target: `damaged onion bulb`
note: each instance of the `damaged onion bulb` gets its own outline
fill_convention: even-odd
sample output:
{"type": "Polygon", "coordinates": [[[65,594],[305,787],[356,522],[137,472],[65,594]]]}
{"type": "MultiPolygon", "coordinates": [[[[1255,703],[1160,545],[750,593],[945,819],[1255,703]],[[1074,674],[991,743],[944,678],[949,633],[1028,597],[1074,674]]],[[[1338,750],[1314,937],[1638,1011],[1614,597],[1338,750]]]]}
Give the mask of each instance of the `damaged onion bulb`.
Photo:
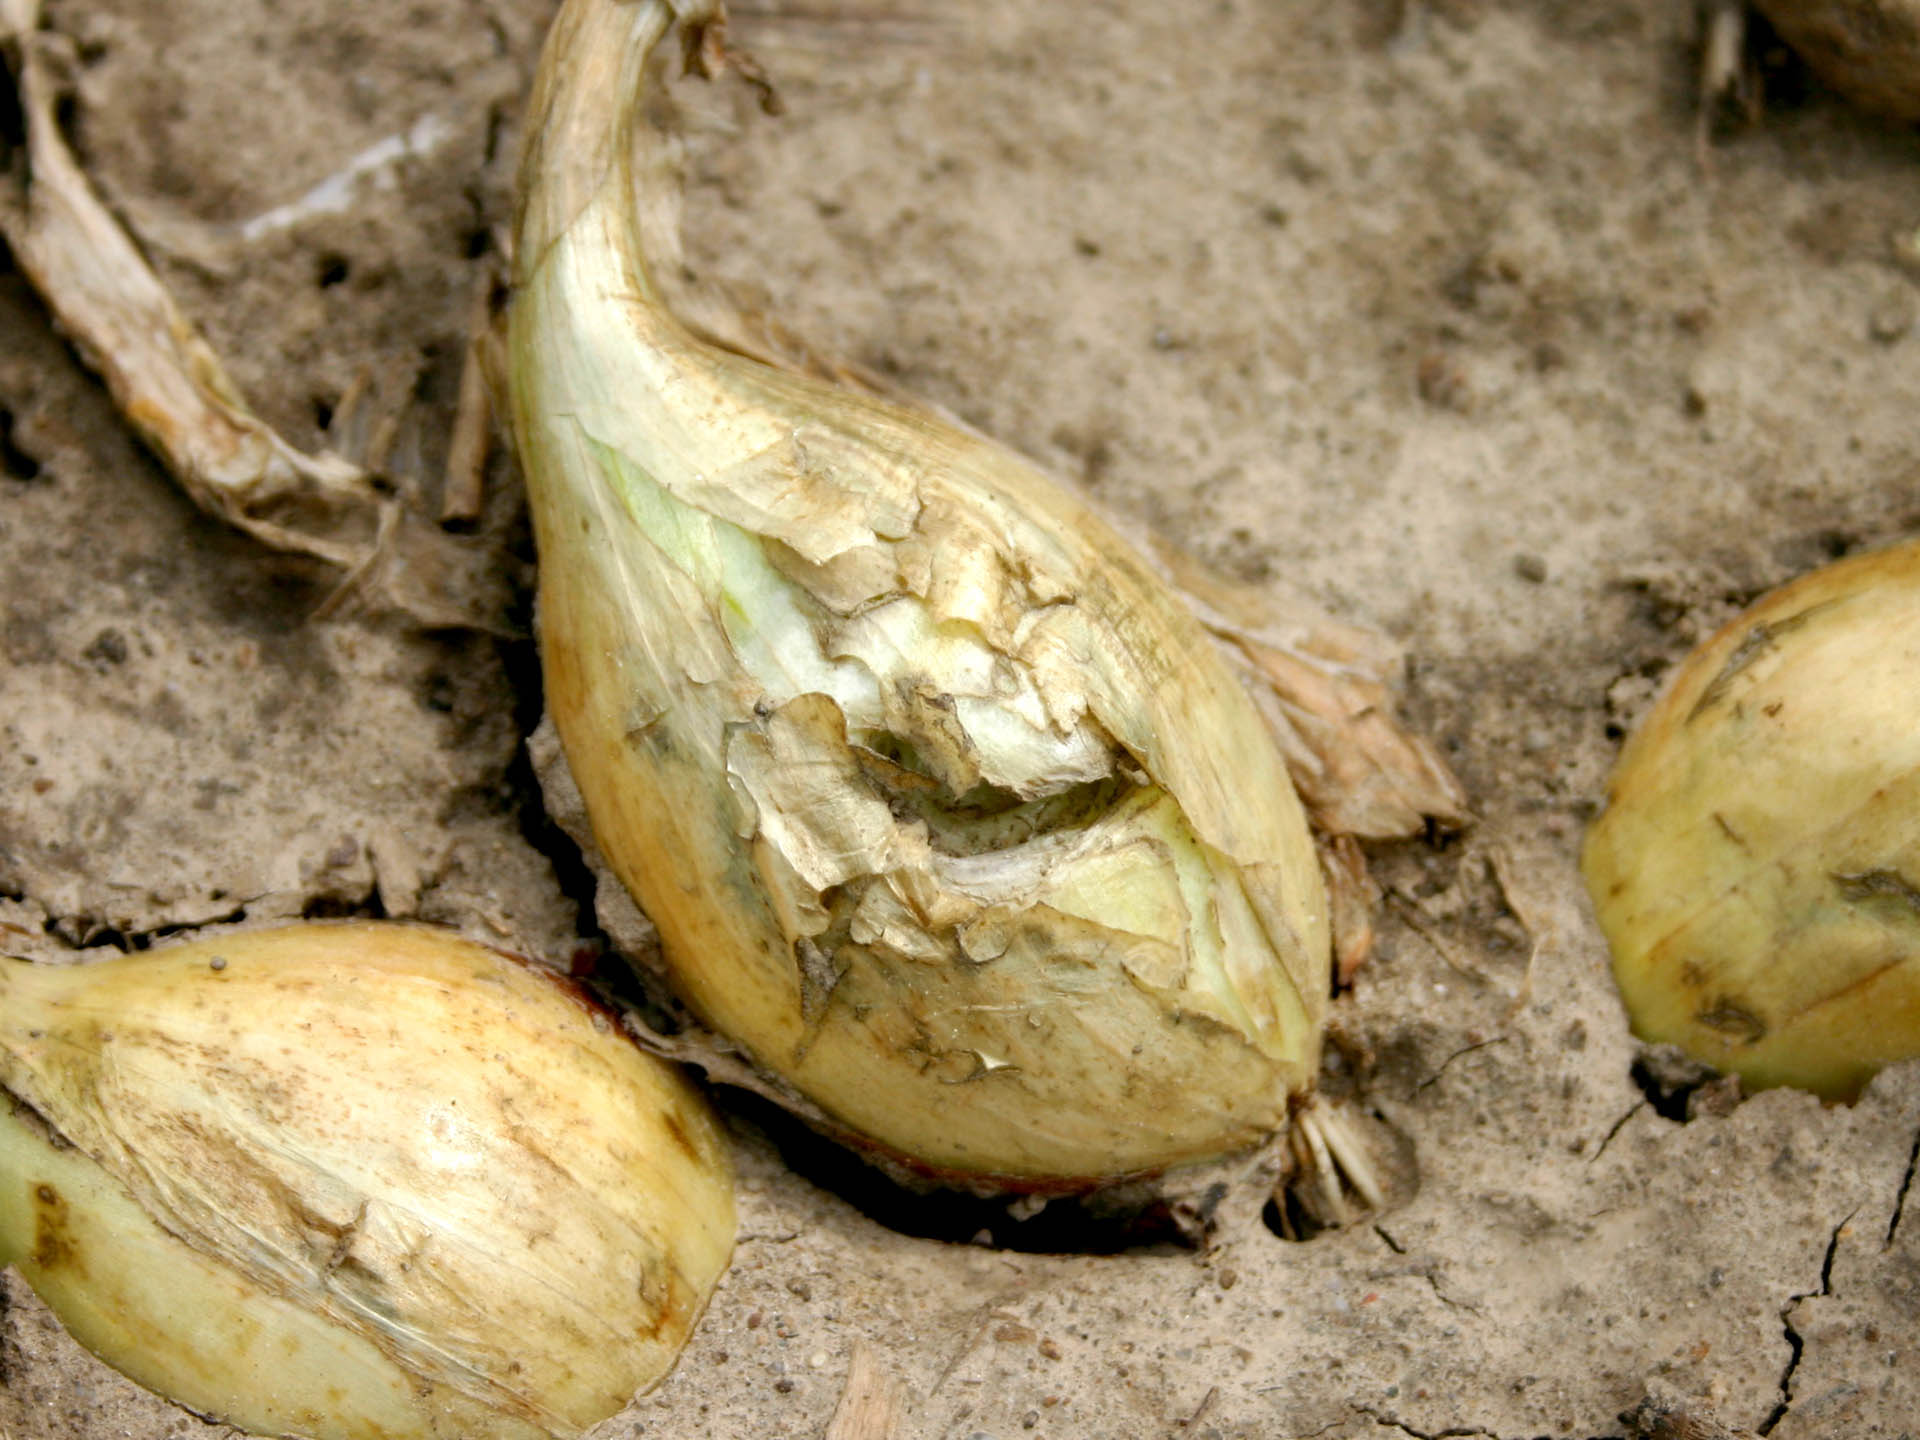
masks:
{"type": "Polygon", "coordinates": [[[942,1179],[1025,1190],[1069,1190],[1222,1155],[1275,1133],[1315,1076],[1329,981],[1327,904],[1303,812],[1257,708],[1182,602],[1103,521],[1019,456],[948,421],[746,356],[693,331],[668,311],[644,247],[674,234],[676,197],[660,182],[662,137],[639,120],[649,52],[677,20],[697,51],[712,0],[569,0],[553,26],[536,84],[523,172],[509,341],[513,419],[537,530],[545,694],[602,856],[659,927],[674,988],[706,1024],[743,1048],[794,1108],[871,1152],[942,1179]]]}
{"type": "Polygon", "coordinates": [[[357,923],[305,925],[218,938],[97,964],[55,966],[0,959],[0,1263],[13,1263],[79,1342],[138,1382],[198,1412],[256,1432],[328,1440],[538,1440],[579,1435],[667,1373],[727,1263],[734,1229],[731,1177],[722,1141],[699,1096],[666,1064],[640,1052],[606,1014],[553,974],[426,927],[357,923]]]}
{"type": "Polygon", "coordinates": [[[1920,1054],[1920,547],[1908,545],[1842,560],[1771,593],[1689,656],[1620,756],[1604,811],[1587,836],[1583,869],[1634,1029],[1644,1040],[1672,1043],[1755,1088],[1786,1083],[1835,1099],[1852,1098],[1881,1066],[1920,1054]]]}

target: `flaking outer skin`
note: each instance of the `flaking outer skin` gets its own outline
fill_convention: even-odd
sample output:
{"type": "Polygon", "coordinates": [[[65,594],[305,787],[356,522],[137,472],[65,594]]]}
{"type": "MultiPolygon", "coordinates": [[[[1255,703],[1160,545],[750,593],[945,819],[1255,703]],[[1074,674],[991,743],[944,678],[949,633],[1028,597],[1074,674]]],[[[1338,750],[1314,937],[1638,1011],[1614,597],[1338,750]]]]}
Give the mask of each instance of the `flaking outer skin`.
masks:
{"type": "Polygon", "coordinates": [[[1035,1188],[1067,1188],[1213,1157],[1271,1134],[1315,1072],[1328,979],[1327,909],[1304,816],[1257,711],[1178,598],[1085,506],[1005,448],[931,417],[767,366],[693,338],[658,301],[639,253],[640,207],[674,202],[633,189],[633,126],[646,55],[673,18],[666,4],[572,0],[557,18],[536,86],[525,161],[510,334],[512,409],[541,549],[540,631],[548,701],[603,856],[658,924],[675,986],[701,1018],[866,1141],[921,1167],[1035,1188]]]}
{"type": "Polygon", "coordinates": [[[181,1403],[256,1431],[356,1440],[519,1440],[580,1434],[666,1374],[725,1266],[734,1235],[731,1178],[723,1141],[698,1095],[557,977],[444,932],[399,924],[339,923],[235,934],[99,964],[56,967],[0,962],[0,1260],[10,1258],[81,1340],[114,1365],[181,1403]]]}
{"type": "Polygon", "coordinates": [[[1910,545],[1842,560],[1771,593],[1693,652],[1623,751],[1611,782],[1606,808],[1589,832],[1582,864],[1595,910],[1612,948],[1615,974],[1637,1035],[1673,1044],[1756,1087],[1789,1083],[1832,1098],[1851,1098],[1882,1065],[1920,1054],[1920,547],[1910,545]]]}

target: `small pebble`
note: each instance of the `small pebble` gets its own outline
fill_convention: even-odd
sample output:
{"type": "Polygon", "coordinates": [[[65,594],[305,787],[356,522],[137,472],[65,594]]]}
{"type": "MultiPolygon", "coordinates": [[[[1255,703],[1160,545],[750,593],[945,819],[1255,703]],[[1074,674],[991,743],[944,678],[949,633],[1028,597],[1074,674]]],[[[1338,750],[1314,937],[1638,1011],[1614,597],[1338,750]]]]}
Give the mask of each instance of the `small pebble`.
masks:
{"type": "Polygon", "coordinates": [[[94,662],[104,667],[124,663],[129,656],[129,647],[123,634],[116,629],[108,628],[100,632],[82,654],[82,658],[94,662]]]}
{"type": "Polygon", "coordinates": [[[1901,339],[1915,326],[1917,305],[1912,291],[1903,287],[1887,295],[1875,310],[1869,320],[1869,334],[1874,341],[1884,344],[1891,344],[1901,339]]]}

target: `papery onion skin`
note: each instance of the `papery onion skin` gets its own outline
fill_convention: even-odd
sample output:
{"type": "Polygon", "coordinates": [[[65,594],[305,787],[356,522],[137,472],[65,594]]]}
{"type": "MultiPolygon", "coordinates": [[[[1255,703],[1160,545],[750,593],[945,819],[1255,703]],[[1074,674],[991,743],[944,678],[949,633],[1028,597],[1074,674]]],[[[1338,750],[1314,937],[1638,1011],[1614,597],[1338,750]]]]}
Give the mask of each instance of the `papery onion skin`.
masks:
{"type": "Polygon", "coordinates": [[[725,1266],[734,1233],[731,1175],[722,1139],[699,1097],[670,1067],[638,1050],[608,1015],[554,974],[427,927],[343,922],[234,934],[94,965],[0,963],[0,1259],[15,1264],[80,1342],[139,1382],[196,1411],[256,1432],[344,1440],[522,1440],[579,1435],[667,1373],[725,1266]]]}
{"type": "Polygon", "coordinates": [[[1637,1035],[1672,1044],[1756,1088],[1790,1084],[1833,1099],[1851,1099],[1881,1066],[1920,1054],[1920,547],[1906,545],[1842,560],[1771,593],[1689,656],[1620,756],[1604,811],[1589,831],[1583,864],[1596,913],[1612,948],[1614,972],[1637,1035]]]}
{"type": "Polygon", "coordinates": [[[698,1015],[857,1142],[926,1172],[1011,1188],[1068,1189],[1217,1156],[1272,1134],[1316,1073],[1329,967],[1326,900],[1302,811],[1258,712],[1180,601],[1095,514],[1011,451],[936,418],[762,364],[696,338],[670,315],[647,275],[638,235],[660,233],[659,195],[635,192],[633,155],[645,57],[675,17],[695,25],[713,5],[571,0],[557,18],[536,84],[523,174],[509,345],[512,406],[540,553],[540,635],[548,703],[603,856],[659,927],[674,985],[698,1015]]]}

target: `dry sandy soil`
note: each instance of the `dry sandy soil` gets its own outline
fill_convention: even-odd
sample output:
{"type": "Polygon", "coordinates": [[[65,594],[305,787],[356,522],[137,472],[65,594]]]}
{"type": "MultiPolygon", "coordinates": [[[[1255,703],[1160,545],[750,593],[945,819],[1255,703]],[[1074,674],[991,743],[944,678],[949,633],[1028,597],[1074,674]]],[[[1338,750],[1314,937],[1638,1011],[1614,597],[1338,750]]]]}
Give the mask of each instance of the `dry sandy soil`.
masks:
{"type": "MultiPolygon", "coordinates": [[[[1920,277],[1901,269],[1896,241],[1920,230],[1920,140],[1792,83],[1764,120],[1696,156],[1686,7],[1484,0],[1150,0],[891,6],[884,0],[755,0],[736,30],[777,79],[788,114],[769,120],[732,84],[692,99],[691,256],[811,337],[1043,459],[1121,515],[1249,585],[1291,587],[1406,644],[1408,712],[1443,744],[1473,792],[1477,821],[1463,836],[1375,849],[1388,900],[1377,955],[1338,1009],[1365,1100],[1417,1153],[1418,1194],[1372,1222],[1289,1243],[1243,1205],[1210,1247],[1035,1254],[1073,1239],[982,1210],[901,1202],[727,1098],[745,1194],[737,1261],[674,1376],[603,1429],[605,1437],[820,1436],[861,1339],[909,1397],[901,1437],[1616,1436],[1647,1389],[1709,1403],[1726,1424],[1781,1437],[1900,1435],[1920,1423],[1920,1232],[1902,1215],[1920,1132],[1920,1068],[1890,1073],[1852,1109],[1777,1091],[1693,1118],[1657,1088],[1624,1024],[1574,864],[1619,739],[1677,657],[1759,591],[1824,560],[1920,526],[1920,277]]],[[[180,928],[304,913],[417,915],[565,963],[601,944],[580,859],[544,816],[522,742],[540,714],[521,489],[501,457],[474,537],[496,587],[472,599],[482,627],[425,632],[394,613],[317,614],[338,578],[200,517],[132,437],[18,274],[0,276],[0,884],[11,949],[145,945],[180,928]]],[[[390,466],[434,512],[473,289],[506,219],[519,104],[549,12],[548,0],[55,0],[48,20],[77,44],[76,148],[266,416],[309,447],[363,374],[397,429],[390,466]],[[321,206],[296,202],[372,146],[412,133],[412,152],[321,206]]],[[[215,1434],[81,1355],[15,1280],[0,1333],[0,1431],[17,1440],[215,1434]]],[[[365,419],[331,438],[365,446],[365,419]]]]}

